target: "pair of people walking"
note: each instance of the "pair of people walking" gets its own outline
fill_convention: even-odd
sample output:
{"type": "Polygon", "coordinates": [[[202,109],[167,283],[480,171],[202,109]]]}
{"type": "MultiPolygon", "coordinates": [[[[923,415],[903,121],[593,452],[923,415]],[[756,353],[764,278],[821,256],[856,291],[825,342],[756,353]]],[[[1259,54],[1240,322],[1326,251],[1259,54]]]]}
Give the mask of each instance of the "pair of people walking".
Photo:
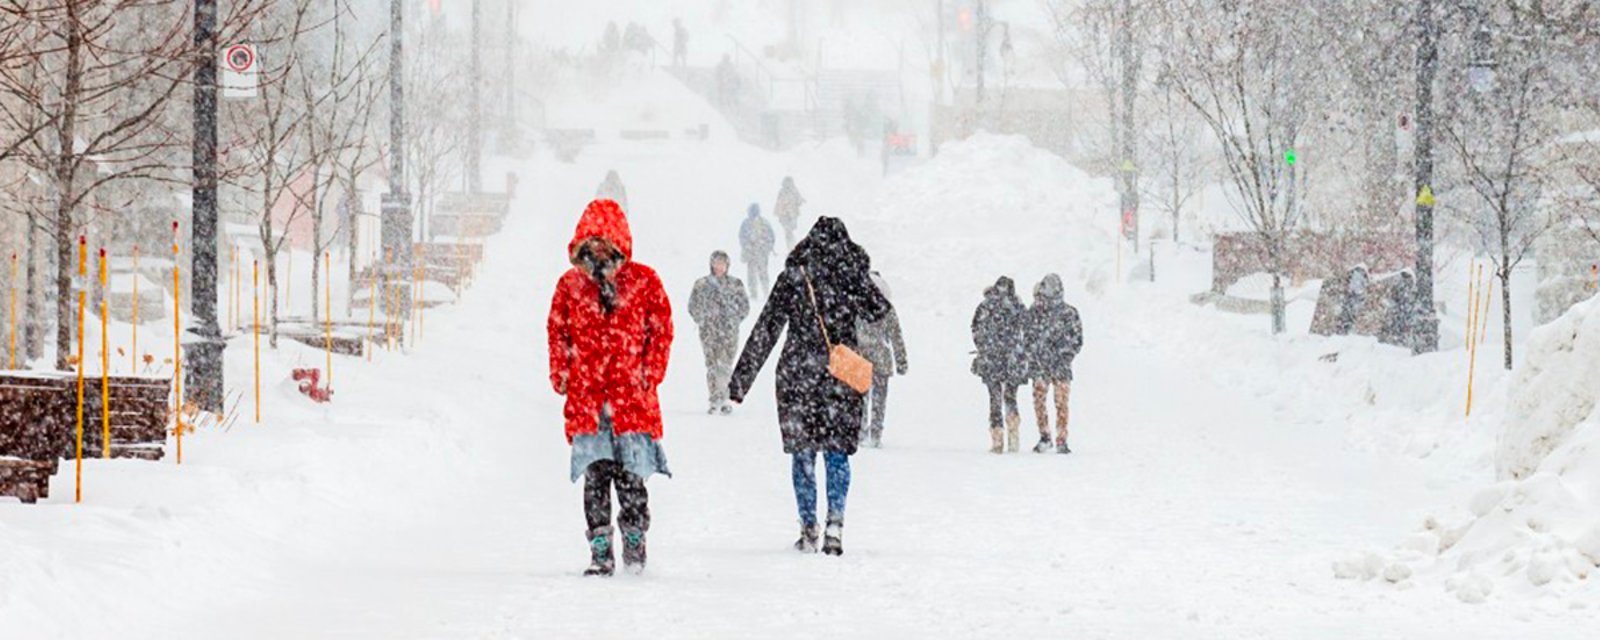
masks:
{"type": "MultiPolygon", "coordinates": [[[[571,479],[584,478],[583,500],[591,558],[584,575],[609,576],[615,572],[611,495],[617,496],[624,568],[637,572],[645,569],[650,515],[646,480],[657,473],[671,476],[662,446],[663,422],[657,391],[666,374],[673,335],[671,304],[655,270],[633,260],[631,231],[622,206],[602,198],[588,205],[567,248],[572,267],[558,281],[547,321],[551,387],[564,398],[565,433],[571,448],[571,479]]],[[[781,334],[787,335],[778,370],[779,423],[784,451],[792,456],[791,473],[802,530],[796,549],[813,552],[819,549],[831,555],[842,555],[842,526],[851,475],[848,457],[857,451],[861,430],[864,396],[831,375],[829,365],[831,344],[855,344],[857,322],[881,322],[893,309],[870,279],[870,258],[849,237],[841,221],[823,217],[790,256],[726,386],[731,402],[742,402],[781,334]],[[819,533],[815,460],[821,454],[826,471],[827,528],[819,533]]],[[[723,340],[726,334],[714,332],[708,337],[723,340]]],[[[720,304],[742,295],[703,304],[720,304]]],[[[714,256],[712,278],[719,277],[714,256]]]]}
{"type": "Polygon", "coordinates": [[[1035,452],[1071,453],[1068,443],[1069,407],[1073,362],[1083,345],[1082,324],[1076,308],[1064,301],[1064,286],[1059,276],[1051,273],[1035,287],[1033,307],[1025,307],[1016,294],[1014,280],[1003,276],[985,292],[985,299],[976,310],[970,327],[977,351],[972,370],[986,385],[989,397],[989,421],[992,454],[1019,450],[1021,418],[1017,403],[1017,388],[1031,382],[1036,420],[1040,436],[1035,452]],[[1056,410],[1056,430],[1053,446],[1049,410],[1052,399],[1056,410]]]}
{"type": "MultiPolygon", "coordinates": [[[[768,275],[768,266],[770,258],[776,255],[776,238],[773,228],[762,215],[760,205],[752,202],[747,209],[747,215],[740,228],[741,259],[748,266],[748,279],[752,298],[760,298],[771,285],[768,275]]],[[[795,186],[792,177],[785,177],[775,205],[775,214],[784,231],[786,247],[793,249],[795,243],[795,234],[800,218],[800,207],[806,202],[795,186]]]]}

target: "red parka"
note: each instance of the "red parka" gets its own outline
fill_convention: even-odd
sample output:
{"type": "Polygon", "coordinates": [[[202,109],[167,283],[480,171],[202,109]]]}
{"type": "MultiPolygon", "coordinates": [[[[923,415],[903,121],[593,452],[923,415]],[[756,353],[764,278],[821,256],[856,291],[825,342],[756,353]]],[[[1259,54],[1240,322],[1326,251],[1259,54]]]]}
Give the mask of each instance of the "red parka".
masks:
{"type": "Polygon", "coordinates": [[[600,410],[609,402],[616,434],[645,433],[659,440],[663,426],[656,389],[666,374],[673,335],[670,302],[655,270],[632,261],[632,236],[624,211],[612,200],[595,200],[584,211],[569,247],[569,258],[576,262],[578,248],[586,241],[599,237],[614,246],[627,260],[615,272],[616,308],[608,315],[601,306],[599,286],[591,275],[575,266],[559,279],[547,321],[551,383],[558,393],[565,392],[565,430],[569,443],[575,435],[597,433],[600,410]]]}

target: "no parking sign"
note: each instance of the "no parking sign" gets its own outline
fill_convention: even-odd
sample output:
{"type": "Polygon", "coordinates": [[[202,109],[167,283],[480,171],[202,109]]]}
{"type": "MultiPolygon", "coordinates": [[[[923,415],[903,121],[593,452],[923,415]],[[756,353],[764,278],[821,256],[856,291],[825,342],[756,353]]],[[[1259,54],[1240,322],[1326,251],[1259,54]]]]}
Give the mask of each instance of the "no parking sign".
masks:
{"type": "Polygon", "coordinates": [[[242,43],[226,47],[222,52],[220,86],[224,98],[251,98],[257,95],[259,61],[254,45],[242,43]]]}

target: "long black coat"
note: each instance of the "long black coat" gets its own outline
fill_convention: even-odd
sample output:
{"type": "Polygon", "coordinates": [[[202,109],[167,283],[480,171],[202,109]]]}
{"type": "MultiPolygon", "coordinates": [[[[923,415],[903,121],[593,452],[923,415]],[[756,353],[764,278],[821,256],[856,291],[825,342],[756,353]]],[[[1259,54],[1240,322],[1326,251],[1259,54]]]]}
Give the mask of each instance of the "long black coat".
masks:
{"type": "Polygon", "coordinates": [[[828,373],[829,354],[805,283],[808,275],[832,342],[854,347],[857,321],[877,322],[891,312],[891,305],[869,278],[870,259],[863,249],[851,241],[841,220],[821,217],[804,240],[795,246],[744,346],[730,383],[730,399],[742,401],[786,327],[787,335],[777,369],[777,397],[780,429],[785,453],[816,450],[854,453],[857,448],[864,397],[828,373]]]}
{"type": "Polygon", "coordinates": [[[1025,318],[1025,341],[1028,357],[1029,376],[1036,381],[1072,381],[1072,364],[1083,345],[1083,329],[1077,309],[1064,301],[1063,289],[1059,278],[1053,275],[1047,277],[1036,292],[1034,305],[1028,309],[1025,318]]]}
{"type": "Polygon", "coordinates": [[[1024,346],[1024,317],[1026,310],[1016,295],[1013,282],[1003,276],[996,284],[985,291],[985,298],[975,312],[971,325],[971,332],[977,352],[972,371],[988,384],[1000,383],[1015,386],[1021,386],[1028,378],[1026,352],[1024,346]]]}

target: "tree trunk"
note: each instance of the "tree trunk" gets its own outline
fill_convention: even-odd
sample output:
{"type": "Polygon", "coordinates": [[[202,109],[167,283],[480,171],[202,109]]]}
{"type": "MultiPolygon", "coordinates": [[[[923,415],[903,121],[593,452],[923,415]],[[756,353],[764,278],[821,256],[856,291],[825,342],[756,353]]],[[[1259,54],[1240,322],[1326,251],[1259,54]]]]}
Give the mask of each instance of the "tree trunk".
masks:
{"type": "Polygon", "coordinates": [[[1511,268],[1502,268],[1500,273],[1501,287],[1503,333],[1504,347],[1504,368],[1510,371],[1513,367],[1513,339],[1511,289],[1511,268]]]}
{"type": "Polygon", "coordinates": [[[81,89],[81,56],[82,36],[76,1],[67,1],[66,46],[67,60],[62,98],[55,172],[55,217],[54,236],[57,266],[55,287],[57,295],[56,307],[57,333],[55,368],[66,371],[73,338],[72,331],[75,326],[72,315],[72,275],[75,271],[72,229],[75,194],[75,160],[76,140],[75,121],[81,89]]]}
{"type": "Polygon", "coordinates": [[[41,301],[40,265],[41,259],[38,214],[30,208],[28,215],[28,234],[26,252],[27,265],[24,310],[25,315],[23,339],[27,363],[42,358],[44,339],[43,313],[41,301]]]}

